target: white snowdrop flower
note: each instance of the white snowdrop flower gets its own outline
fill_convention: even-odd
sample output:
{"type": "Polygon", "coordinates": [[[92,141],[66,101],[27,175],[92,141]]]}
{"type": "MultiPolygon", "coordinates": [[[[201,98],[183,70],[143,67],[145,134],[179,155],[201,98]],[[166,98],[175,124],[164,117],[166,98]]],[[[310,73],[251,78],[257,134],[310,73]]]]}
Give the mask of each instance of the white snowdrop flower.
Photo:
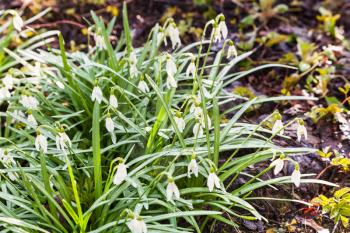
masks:
{"type": "Polygon", "coordinates": [[[167,46],[167,42],[166,35],[164,32],[163,28],[160,28],[158,33],[157,36],[157,43],[159,46],[162,42],[163,41],[165,46],[167,46]]]}
{"type": "Polygon", "coordinates": [[[172,45],[172,49],[174,49],[181,46],[180,34],[178,28],[177,28],[175,23],[174,22],[170,22],[167,28],[167,32],[170,38],[172,45]]]}
{"type": "Polygon", "coordinates": [[[284,162],[283,158],[279,158],[275,160],[269,165],[272,167],[274,167],[274,175],[276,175],[280,172],[281,172],[284,166],[284,162]]]}
{"type": "Polygon", "coordinates": [[[133,219],[128,222],[127,223],[128,228],[130,229],[131,233],[147,233],[147,227],[145,223],[140,216],[138,217],[135,216],[133,219]]]}
{"type": "Polygon", "coordinates": [[[3,79],[2,80],[2,81],[6,88],[10,90],[11,89],[13,88],[14,83],[14,79],[12,75],[8,73],[7,73],[3,79]]]}
{"type": "Polygon", "coordinates": [[[35,140],[35,146],[37,151],[41,151],[41,150],[45,153],[47,153],[47,148],[48,144],[47,139],[44,135],[43,136],[39,130],[37,133],[37,136],[35,140]]]}
{"type": "Polygon", "coordinates": [[[291,176],[291,181],[296,185],[294,186],[298,187],[300,186],[300,182],[301,176],[300,169],[298,163],[297,165],[296,163],[295,168],[291,176]]]}
{"type": "Polygon", "coordinates": [[[0,148],[0,159],[3,164],[7,165],[11,165],[15,164],[15,162],[12,157],[8,150],[6,149],[4,149],[0,148]]]}
{"type": "Polygon", "coordinates": [[[180,193],[178,188],[174,181],[175,180],[171,177],[168,177],[168,184],[166,190],[166,196],[168,201],[169,201],[173,200],[173,196],[174,197],[178,199],[180,198],[180,193]]]}
{"type": "Polygon", "coordinates": [[[118,101],[115,95],[113,94],[111,94],[109,100],[109,102],[110,106],[114,108],[118,108],[118,101]]]}
{"type": "Polygon", "coordinates": [[[60,129],[57,135],[56,136],[56,146],[58,150],[62,150],[65,154],[67,148],[72,146],[71,140],[70,139],[66,133],[65,133],[63,129],[60,129]]]}
{"type": "Polygon", "coordinates": [[[168,54],[166,57],[166,71],[168,76],[174,76],[176,74],[177,70],[176,64],[174,62],[171,56],[171,55],[168,54]]]}
{"type": "Polygon", "coordinates": [[[96,34],[95,32],[94,37],[94,38],[96,46],[97,47],[101,49],[107,49],[107,47],[102,36],[103,35],[96,34]]]}
{"type": "Polygon", "coordinates": [[[197,136],[195,137],[199,138],[203,137],[203,129],[202,124],[198,121],[200,120],[196,120],[196,122],[193,128],[193,132],[194,136],[197,136]]]}
{"type": "Polygon", "coordinates": [[[135,51],[133,50],[130,54],[130,59],[129,57],[130,63],[129,69],[130,77],[133,78],[137,77],[139,72],[138,73],[137,64],[137,57],[135,51]]]}
{"type": "Polygon", "coordinates": [[[213,42],[216,43],[221,41],[221,36],[218,26],[214,24],[214,25],[211,35],[211,39],[213,39],[213,42]]]}
{"type": "Polygon", "coordinates": [[[145,93],[148,93],[150,90],[146,82],[145,82],[142,78],[138,84],[138,88],[141,89],[139,90],[145,93]]]}
{"type": "Polygon", "coordinates": [[[95,85],[92,92],[91,96],[91,100],[93,101],[97,100],[96,101],[100,104],[103,98],[103,94],[102,91],[98,85],[95,85]]]}
{"type": "Polygon", "coordinates": [[[193,102],[193,103],[190,108],[190,112],[194,114],[194,116],[198,118],[202,116],[203,115],[203,111],[201,107],[200,108],[200,103],[196,97],[193,102]]]}
{"type": "Polygon", "coordinates": [[[21,31],[23,26],[24,26],[24,23],[21,17],[18,13],[14,11],[15,13],[13,15],[13,25],[15,29],[19,32],[21,31]]]}
{"type": "Polygon", "coordinates": [[[114,131],[114,123],[112,119],[108,113],[108,115],[106,119],[105,124],[107,131],[111,133],[112,132],[114,131]]]}
{"type": "Polygon", "coordinates": [[[214,169],[211,169],[209,176],[208,174],[207,182],[207,186],[210,192],[212,192],[214,190],[214,186],[218,189],[220,189],[221,188],[220,181],[219,177],[218,177],[214,171],[214,169]]]}
{"type": "Polygon", "coordinates": [[[186,70],[186,77],[189,77],[187,78],[193,77],[194,79],[196,72],[196,67],[195,62],[193,57],[192,59],[186,70]]]}
{"type": "Polygon", "coordinates": [[[177,83],[174,77],[175,76],[169,75],[167,76],[166,85],[168,89],[174,88],[177,88],[177,83]]]}
{"type": "Polygon", "coordinates": [[[185,121],[182,117],[180,112],[178,111],[177,111],[174,117],[174,120],[178,128],[181,133],[184,131],[186,125],[185,121]]]}
{"type": "MultiPolygon", "coordinates": [[[[200,116],[200,122],[203,128],[205,128],[205,118],[203,114],[201,115],[200,116]]],[[[207,116],[207,124],[209,130],[211,127],[211,120],[209,116],[207,116]]]]}
{"type": "Polygon", "coordinates": [[[195,176],[196,177],[198,177],[199,168],[196,160],[196,156],[194,153],[191,158],[191,160],[189,164],[188,165],[188,171],[187,173],[189,178],[191,175],[192,172],[195,176]]]}
{"type": "Polygon", "coordinates": [[[63,83],[61,81],[57,80],[55,83],[60,89],[64,89],[65,87],[63,83]]]}
{"type": "Polygon", "coordinates": [[[114,176],[113,180],[113,184],[118,185],[119,185],[126,179],[127,175],[127,165],[124,164],[126,163],[122,160],[117,166],[117,170],[114,176]]]}
{"type": "Polygon", "coordinates": [[[307,139],[307,130],[304,124],[304,121],[300,119],[296,122],[298,123],[297,130],[297,139],[300,143],[302,137],[303,135],[306,141],[307,139]]]}
{"type": "Polygon", "coordinates": [[[27,120],[33,128],[35,128],[39,125],[38,124],[36,120],[31,111],[29,111],[28,114],[27,120]]]}
{"type": "Polygon", "coordinates": [[[229,46],[227,54],[227,59],[231,58],[232,57],[237,57],[238,55],[236,48],[231,40],[229,43],[229,46]]]}
{"type": "Polygon", "coordinates": [[[272,132],[273,134],[277,134],[278,133],[282,135],[284,133],[283,126],[284,128],[281,115],[279,113],[275,113],[273,117],[275,120],[274,124],[272,128],[272,132]]]}
{"type": "Polygon", "coordinates": [[[11,97],[11,93],[9,91],[6,87],[2,87],[1,89],[0,87],[0,101],[2,101],[11,97]]]}
{"type": "Polygon", "coordinates": [[[24,107],[28,109],[37,109],[39,104],[38,100],[35,97],[26,95],[22,95],[20,101],[19,101],[23,106],[24,107]]]}
{"type": "Polygon", "coordinates": [[[225,39],[227,38],[228,34],[228,30],[226,25],[225,20],[226,19],[222,18],[219,23],[218,28],[219,31],[222,37],[222,39],[226,40],[225,39]]]}

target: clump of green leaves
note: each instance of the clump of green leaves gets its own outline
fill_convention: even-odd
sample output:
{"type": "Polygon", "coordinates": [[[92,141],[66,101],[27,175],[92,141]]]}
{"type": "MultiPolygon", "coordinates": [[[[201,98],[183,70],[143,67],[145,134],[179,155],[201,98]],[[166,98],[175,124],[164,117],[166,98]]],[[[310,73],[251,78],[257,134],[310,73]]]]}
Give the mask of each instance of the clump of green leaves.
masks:
{"type": "Polygon", "coordinates": [[[322,207],[322,212],[325,214],[329,214],[330,218],[334,220],[335,224],[336,223],[340,221],[342,224],[344,228],[348,228],[349,224],[350,212],[350,187],[346,187],[339,190],[335,191],[332,197],[327,197],[323,195],[321,195],[313,199],[312,202],[314,204],[322,207]]]}
{"type": "Polygon", "coordinates": [[[240,72],[234,72],[234,66],[251,55],[252,50],[237,56],[233,43],[229,39],[224,16],[220,15],[206,24],[200,41],[186,46],[182,46],[178,27],[173,19],[167,19],[162,26],[156,25],[142,47],[134,49],[125,4],[123,18],[124,34],[113,48],[109,39],[115,20],[111,20],[107,26],[96,14],[91,13],[95,24],[89,29],[96,46],[88,46],[88,52],[66,52],[62,35],[58,36],[59,50],[39,48],[43,38],[57,39],[57,32],[48,32],[32,40],[27,47],[19,47],[14,50],[3,49],[15,61],[3,69],[8,73],[11,67],[27,66],[27,71],[19,69],[13,74],[15,81],[11,87],[5,86],[5,75],[0,76],[4,87],[1,102],[6,110],[0,114],[5,123],[0,136],[1,188],[0,195],[1,203],[0,223],[2,229],[15,232],[40,232],[75,233],[122,232],[143,233],[155,231],[168,232],[202,232],[206,227],[219,221],[230,226],[238,227],[238,219],[266,220],[250,203],[257,198],[252,195],[256,189],[276,185],[311,183],[332,184],[321,180],[305,179],[310,174],[302,174],[297,163],[292,175],[263,180],[262,176],[273,168],[272,164],[258,174],[246,174],[247,168],[275,157],[277,152],[283,155],[283,159],[277,161],[279,170],[284,160],[292,161],[293,156],[314,152],[313,149],[293,147],[283,148],[273,143],[272,139],[277,135],[281,136],[284,128],[281,116],[270,115],[260,124],[242,123],[238,120],[252,106],[266,102],[308,98],[302,97],[257,97],[250,99],[228,92],[225,87],[255,71],[276,67],[292,68],[281,64],[268,64],[240,72]],[[270,118],[276,118],[272,131],[261,126],[270,118]],[[224,46],[216,53],[210,48],[221,40],[224,46]],[[159,49],[165,43],[173,45],[167,53],[159,49]],[[235,179],[243,176],[247,181],[241,185],[235,185],[235,179]],[[219,122],[226,116],[230,116],[227,122],[219,122]],[[21,128],[14,126],[20,121],[21,128]]]}

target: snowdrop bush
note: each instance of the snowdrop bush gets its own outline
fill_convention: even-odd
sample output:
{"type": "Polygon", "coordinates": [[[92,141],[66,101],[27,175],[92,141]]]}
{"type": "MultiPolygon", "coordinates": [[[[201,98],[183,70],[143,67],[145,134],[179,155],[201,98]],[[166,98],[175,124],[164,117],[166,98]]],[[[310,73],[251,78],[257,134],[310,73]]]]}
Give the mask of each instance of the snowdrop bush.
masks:
{"type": "MultiPolygon", "coordinates": [[[[228,33],[224,17],[220,15],[206,25],[201,41],[182,47],[175,21],[168,19],[163,26],[156,25],[142,48],[133,48],[126,10],[124,9],[123,17],[124,33],[113,48],[108,38],[114,23],[114,19],[105,27],[102,20],[93,14],[94,30],[100,32],[97,46],[90,48],[88,52],[69,53],[65,51],[63,37],[58,35],[60,49],[40,50],[41,41],[33,40],[30,46],[20,47],[13,51],[4,50],[16,62],[3,69],[2,81],[11,67],[31,67],[31,72],[18,71],[17,76],[20,83],[8,88],[2,84],[7,92],[1,95],[2,104],[7,110],[1,113],[3,121],[0,140],[1,154],[0,227],[7,232],[131,232],[135,233],[158,232],[200,232],[208,225],[218,221],[237,227],[237,219],[266,219],[250,204],[255,199],[253,190],[267,186],[278,189],[278,185],[294,183],[327,183],[319,180],[305,179],[308,175],[300,174],[298,164],[292,176],[282,176],[264,180],[260,177],[276,166],[275,175],[282,170],[284,161],[288,159],[293,162],[292,156],[312,152],[312,148],[281,148],[270,140],[277,134],[288,140],[287,136],[282,136],[283,125],[280,118],[273,131],[254,124],[239,122],[240,117],[249,107],[263,102],[306,98],[294,97],[259,98],[249,100],[235,95],[226,88],[233,82],[257,70],[285,66],[274,64],[264,65],[250,70],[236,73],[232,70],[238,62],[251,55],[252,51],[239,55],[227,37],[228,33]],[[282,158],[258,174],[247,174],[245,170],[257,163],[269,160],[283,154],[282,158]],[[214,42],[222,43],[222,49],[216,54],[210,49],[214,42]],[[239,175],[246,180],[246,184],[238,185],[234,182],[239,175]],[[160,49],[169,38],[171,44],[166,47],[167,53],[160,49]],[[221,121],[225,115],[231,117],[227,122],[221,121]],[[250,149],[248,154],[239,153],[243,149],[250,149]]],[[[55,33],[49,32],[38,38],[55,39],[55,33]]]]}

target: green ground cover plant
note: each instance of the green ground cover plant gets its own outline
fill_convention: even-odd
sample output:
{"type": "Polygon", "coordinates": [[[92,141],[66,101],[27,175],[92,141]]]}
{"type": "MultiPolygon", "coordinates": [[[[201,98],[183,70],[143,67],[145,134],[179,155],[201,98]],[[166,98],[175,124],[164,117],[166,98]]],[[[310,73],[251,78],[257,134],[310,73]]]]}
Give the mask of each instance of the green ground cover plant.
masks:
{"type": "MultiPolygon", "coordinates": [[[[271,140],[276,136],[289,140],[283,134],[284,128],[293,124],[297,125],[296,131],[299,141],[308,136],[301,118],[282,123],[280,113],[273,112],[258,124],[240,122],[242,115],[253,105],[271,101],[314,98],[293,96],[248,98],[236,95],[226,89],[231,83],[257,71],[269,68],[295,69],[289,66],[277,64],[266,64],[246,71],[232,72],[236,64],[251,55],[254,51],[238,54],[231,40],[227,40],[227,31],[224,15],[219,15],[205,25],[201,41],[183,47],[175,21],[168,19],[162,26],[155,25],[143,47],[133,49],[125,4],[123,14],[124,33],[114,46],[108,39],[116,19],[106,25],[93,13],[94,24],[88,29],[97,44],[85,52],[68,53],[65,49],[63,36],[57,31],[50,31],[40,34],[13,50],[3,48],[4,54],[10,62],[0,67],[2,73],[1,95],[2,107],[7,110],[0,113],[2,121],[0,144],[1,175],[0,206],[0,225],[3,232],[131,232],[135,233],[158,232],[201,232],[219,221],[238,228],[237,219],[266,220],[252,205],[254,200],[263,198],[254,196],[255,190],[265,187],[277,189],[279,185],[310,183],[334,185],[325,181],[312,179],[312,174],[301,174],[299,165],[292,157],[316,151],[314,149],[298,147],[280,147],[271,140]],[[277,176],[286,163],[292,163],[295,169],[290,176],[281,176],[266,180],[260,177],[272,169],[277,176]],[[265,169],[254,174],[247,174],[245,169],[263,161],[267,164],[265,169]],[[238,176],[244,176],[248,182],[239,186],[233,185],[238,176]],[[224,47],[216,53],[211,50],[212,45],[221,41],[224,47]],[[59,41],[59,49],[50,48],[49,43],[55,39],[59,41]],[[272,129],[262,127],[268,121],[274,122],[272,129]],[[161,49],[164,44],[168,45],[168,50],[161,49]],[[229,117],[227,123],[220,120],[229,117]]],[[[14,18],[10,18],[8,27],[0,33],[13,32],[14,18]]],[[[265,197],[272,201],[294,201],[308,205],[303,201],[265,197]]]]}

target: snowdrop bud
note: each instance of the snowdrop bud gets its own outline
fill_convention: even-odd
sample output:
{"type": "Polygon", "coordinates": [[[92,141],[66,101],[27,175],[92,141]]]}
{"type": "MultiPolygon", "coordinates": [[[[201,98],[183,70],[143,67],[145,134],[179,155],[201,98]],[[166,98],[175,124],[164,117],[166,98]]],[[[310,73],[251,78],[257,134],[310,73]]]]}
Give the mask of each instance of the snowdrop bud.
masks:
{"type": "Polygon", "coordinates": [[[174,120],[178,128],[181,133],[184,131],[186,124],[184,119],[182,118],[181,113],[182,112],[177,111],[174,117],[174,120]]]}
{"type": "Polygon", "coordinates": [[[140,216],[138,217],[134,216],[128,223],[127,221],[127,225],[131,232],[132,233],[147,233],[147,227],[145,223],[141,217],[140,216]]]}
{"type": "Polygon", "coordinates": [[[58,150],[62,150],[65,154],[67,148],[72,146],[71,140],[70,139],[66,133],[65,133],[63,128],[61,128],[56,136],[56,146],[58,150]]]}
{"type": "Polygon", "coordinates": [[[176,64],[174,62],[171,56],[172,55],[167,54],[166,59],[166,71],[168,76],[174,76],[176,74],[177,70],[176,64]]]}
{"type": "Polygon", "coordinates": [[[207,185],[209,190],[211,193],[214,189],[214,185],[217,189],[221,189],[220,180],[216,174],[213,167],[212,169],[211,167],[210,172],[209,176],[208,174],[207,185]]]}
{"type": "Polygon", "coordinates": [[[101,49],[107,49],[107,47],[102,36],[103,35],[100,35],[96,33],[94,34],[94,38],[96,46],[97,47],[101,49]]]}
{"type": "Polygon", "coordinates": [[[221,14],[220,21],[218,27],[218,29],[222,37],[222,39],[226,40],[224,39],[226,39],[228,35],[228,31],[225,21],[225,17],[222,15],[221,14]]]}
{"type": "Polygon", "coordinates": [[[181,46],[180,34],[178,29],[175,23],[174,22],[170,22],[167,28],[167,32],[170,38],[172,45],[172,49],[174,49],[181,46]]]}
{"type": "Polygon", "coordinates": [[[199,138],[203,137],[203,128],[201,122],[197,119],[196,118],[196,122],[193,128],[193,132],[194,136],[197,136],[195,137],[199,138]]]}
{"type": "Polygon", "coordinates": [[[109,113],[108,112],[107,117],[105,123],[106,128],[109,133],[110,131],[110,133],[114,131],[114,126],[115,128],[113,120],[111,118],[109,113]]]}
{"type": "Polygon", "coordinates": [[[0,102],[11,97],[11,93],[9,91],[6,87],[2,87],[1,89],[0,87],[0,102]]]}
{"type": "Polygon", "coordinates": [[[31,125],[31,127],[32,125],[35,129],[37,126],[38,125],[36,120],[34,116],[33,115],[31,109],[30,111],[29,109],[28,114],[27,120],[31,125]]]}
{"type": "Polygon", "coordinates": [[[196,72],[196,68],[195,61],[193,56],[192,54],[192,58],[190,63],[188,67],[187,68],[186,73],[186,77],[191,78],[189,77],[193,77],[194,79],[196,72]]]}
{"type": "Polygon", "coordinates": [[[194,154],[192,154],[190,163],[188,165],[188,177],[192,176],[191,175],[192,172],[196,177],[198,177],[198,172],[199,170],[198,165],[196,159],[196,155],[194,154]]]}
{"type": "Polygon", "coordinates": [[[150,90],[147,84],[144,80],[142,76],[139,82],[138,87],[139,88],[141,92],[148,93],[150,90]]]}
{"type": "Polygon", "coordinates": [[[167,42],[166,35],[164,32],[164,29],[162,28],[160,28],[158,33],[157,36],[157,42],[158,46],[160,45],[163,40],[165,46],[167,46],[167,42]]]}
{"type": "Polygon", "coordinates": [[[270,165],[272,167],[274,167],[274,175],[276,175],[280,172],[281,172],[284,166],[284,155],[281,155],[280,158],[277,159],[273,161],[270,165]]]}
{"type": "Polygon", "coordinates": [[[26,95],[22,95],[20,101],[19,101],[23,106],[24,107],[28,109],[37,109],[39,104],[38,100],[35,97],[26,95]]]}
{"type": "Polygon", "coordinates": [[[214,22],[213,29],[211,35],[211,39],[213,39],[213,42],[216,43],[221,41],[221,37],[219,29],[217,24],[215,23],[214,22]]]}
{"type": "Polygon", "coordinates": [[[125,162],[126,161],[122,160],[117,167],[117,170],[113,179],[113,184],[118,185],[119,185],[126,179],[127,175],[127,165],[126,167],[125,162]]]}
{"type": "Polygon", "coordinates": [[[93,101],[97,100],[96,101],[100,104],[103,98],[103,94],[102,91],[98,85],[95,85],[92,92],[91,96],[91,100],[93,101]]]}
{"type": "Polygon", "coordinates": [[[296,185],[294,186],[298,187],[300,186],[300,182],[301,176],[299,164],[295,164],[295,168],[291,176],[291,181],[296,185]]]}
{"type": "Polygon", "coordinates": [[[18,13],[14,11],[15,12],[13,18],[13,25],[15,29],[19,32],[21,31],[23,26],[24,26],[24,23],[21,17],[18,13]]]}
{"type": "Polygon", "coordinates": [[[227,59],[228,59],[233,56],[236,57],[238,56],[236,48],[231,40],[230,42],[229,40],[229,46],[227,54],[227,59]]]}
{"type": "Polygon", "coordinates": [[[190,108],[190,112],[193,113],[196,118],[200,118],[203,114],[203,111],[201,107],[200,108],[200,103],[198,99],[196,98],[194,98],[194,101],[190,108]]]}
{"type": "Polygon", "coordinates": [[[174,180],[170,175],[168,178],[168,184],[166,190],[166,196],[168,201],[171,201],[173,198],[173,196],[178,199],[180,198],[180,193],[178,188],[174,181],[174,180]]]}
{"type": "Polygon", "coordinates": [[[8,73],[7,73],[3,79],[2,80],[2,81],[6,88],[10,90],[11,89],[13,88],[14,83],[14,79],[12,75],[8,73]]]}
{"type": "Polygon", "coordinates": [[[133,78],[137,77],[139,73],[137,66],[137,58],[136,54],[134,50],[132,50],[131,54],[130,52],[130,56],[129,60],[130,64],[129,69],[130,77],[133,78]]]}
{"type": "Polygon", "coordinates": [[[113,94],[111,94],[109,100],[109,102],[110,106],[114,108],[118,108],[118,101],[115,95],[113,94]]]}
{"type": "Polygon", "coordinates": [[[35,146],[37,151],[41,151],[41,150],[45,153],[47,153],[47,145],[48,147],[47,138],[43,135],[42,135],[40,131],[37,131],[37,136],[35,140],[35,146]]]}
{"type": "Polygon", "coordinates": [[[307,140],[307,130],[304,124],[304,121],[302,119],[298,119],[297,124],[298,122],[297,131],[297,140],[300,142],[303,135],[304,135],[305,140],[307,140]]]}
{"type": "Polygon", "coordinates": [[[284,132],[283,127],[283,123],[281,119],[282,119],[281,115],[278,113],[274,114],[274,116],[275,122],[272,128],[272,132],[273,134],[277,134],[278,133],[282,135],[284,132]]]}

